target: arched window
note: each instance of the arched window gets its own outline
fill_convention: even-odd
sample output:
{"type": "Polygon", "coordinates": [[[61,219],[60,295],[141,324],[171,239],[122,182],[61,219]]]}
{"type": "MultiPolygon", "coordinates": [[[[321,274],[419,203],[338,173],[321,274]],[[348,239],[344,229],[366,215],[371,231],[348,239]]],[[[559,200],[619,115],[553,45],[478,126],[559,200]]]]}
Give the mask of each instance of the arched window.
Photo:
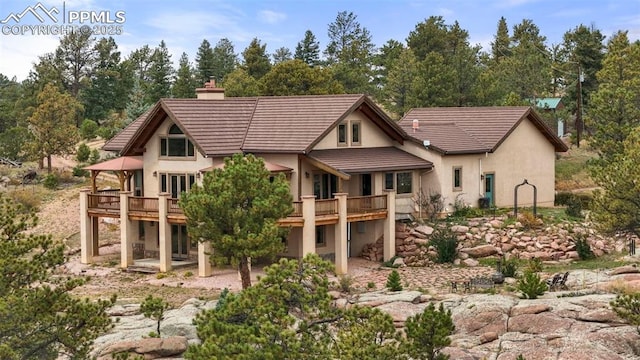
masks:
{"type": "Polygon", "coordinates": [[[195,153],[193,144],[176,124],[172,124],[169,129],[167,135],[160,138],[160,157],[194,157],[195,153]]]}

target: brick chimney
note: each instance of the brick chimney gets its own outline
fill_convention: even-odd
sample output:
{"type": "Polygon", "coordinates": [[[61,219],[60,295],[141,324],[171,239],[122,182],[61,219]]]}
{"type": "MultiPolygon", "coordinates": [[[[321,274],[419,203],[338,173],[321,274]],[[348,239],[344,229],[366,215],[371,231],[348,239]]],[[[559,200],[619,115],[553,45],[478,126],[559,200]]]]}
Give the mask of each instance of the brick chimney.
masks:
{"type": "Polygon", "coordinates": [[[197,99],[220,100],[225,98],[224,93],[224,88],[218,88],[215,83],[215,79],[211,78],[210,81],[205,83],[203,88],[196,88],[197,99]]]}

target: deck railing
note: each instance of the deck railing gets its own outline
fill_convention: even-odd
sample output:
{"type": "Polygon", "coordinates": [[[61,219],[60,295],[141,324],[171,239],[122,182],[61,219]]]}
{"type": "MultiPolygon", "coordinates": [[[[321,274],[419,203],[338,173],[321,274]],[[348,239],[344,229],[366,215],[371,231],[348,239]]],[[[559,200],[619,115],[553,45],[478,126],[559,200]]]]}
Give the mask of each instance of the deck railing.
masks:
{"type": "MultiPolygon", "coordinates": [[[[347,214],[368,213],[387,210],[387,195],[376,195],[374,196],[369,196],[347,197],[347,214]]],[[[116,210],[120,210],[120,195],[113,195],[107,191],[94,194],[88,194],[88,208],[93,209],[116,210]]],[[[130,196],[128,199],[129,210],[137,212],[159,213],[159,198],[145,197],[136,197],[130,196]]],[[[338,214],[338,203],[337,199],[320,199],[315,201],[315,212],[317,216],[335,215],[338,214]]],[[[179,205],[179,200],[174,198],[167,198],[167,212],[170,214],[184,214],[179,205]]],[[[293,201],[293,211],[288,217],[303,217],[303,205],[302,201],[293,201]]]]}
{"type": "Polygon", "coordinates": [[[288,216],[293,217],[301,217],[303,216],[302,203],[301,201],[294,201],[292,205],[293,205],[293,212],[288,216]]]}
{"type": "Polygon", "coordinates": [[[128,197],[129,205],[129,211],[146,212],[159,212],[159,198],[135,197],[128,197]]]}
{"type": "Polygon", "coordinates": [[[315,213],[317,216],[328,215],[334,215],[338,213],[338,204],[337,199],[323,199],[315,201],[315,213]]]}
{"type": "Polygon", "coordinates": [[[112,195],[92,194],[88,194],[88,208],[92,209],[96,209],[119,210],[120,208],[120,195],[112,195]]]}
{"type": "Polygon", "coordinates": [[[347,198],[347,213],[368,213],[373,212],[382,211],[387,209],[387,195],[377,195],[373,196],[365,196],[351,197],[347,198]]]}
{"type": "Polygon", "coordinates": [[[120,189],[102,189],[96,191],[96,194],[105,195],[119,195],[120,191],[120,189]]]}
{"type": "Polygon", "coordinates": [[[167,208],[167,212],[171,214],[183,214],[183,212],[179,205],[179,199],[175,198],[170,198],[168,199],[167,200],[168,204],[167,208]]]}

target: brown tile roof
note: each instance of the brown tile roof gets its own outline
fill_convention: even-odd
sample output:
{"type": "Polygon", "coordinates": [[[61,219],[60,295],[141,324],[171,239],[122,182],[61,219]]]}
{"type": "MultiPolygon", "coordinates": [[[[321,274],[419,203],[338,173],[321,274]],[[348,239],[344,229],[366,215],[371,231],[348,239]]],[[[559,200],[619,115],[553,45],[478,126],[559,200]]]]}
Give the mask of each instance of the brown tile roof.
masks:
{"type": "Polygon", "coordinates": [[[429,161],[425,160],[394,147],[362,148],[352,148],[341,149],[317,150],[309,152],[308,156],[329,166],[343,173],[357,173],[383,171],[392,171],[422,169],[430,169],[434,165],[429,161]]]}
{"type": "Polygon", "coordinates": [[[152,106],[148,109],[141,115],[133,121],[120,132],[113,137],[113,138],[106,142],[102,149],[106,151],[121,151],[150,114],[154,107],[152,106]]]}
{"type": "Polygon", "coordinates": [[[410,110],[398,124],[411,136],[421,141],[428,140],[436,149],[449,154],[459,154],[491,151],[495,151],[498,147],[523,119],[528,118],[554,146],[557,151],[567,151],[566,146],[530,107],[522,106],[506,106],[502,107],[459,107],[419,108],[410,110]],[[413,119],[419,119],[419,128],[414,135],[413,128],[413,119]]]}
{"type": "Polygon", "coordinates": [[[364,96],[359,94],[348,94],[344,95],[312,96],[293,96],[259,97],[242,149],[247,152],[303,152],[309,149],[313,143],[317,140],[335,124],[344,118],[364,96]]]}
{"type": "Polygon", "coordinates": [[[143,169],[143,162],[142,157],[134,156],[123,156],[85,167],[82,169],[88,170],[111,171],[126,171],[143,169]]]}
{"type": "Polygon", "coordinates": [[[373,104],[372,100],[361,94],[338,95],[258,97],[246,98],[228,98],[220,100],[186,99],[163,99],[114,138],[105,149],[139,156],[146,142],[164,118],[165,113],[192,139],[199,150],[208,156],[222,156],[241,151],[248,152],[264,152],[307,153],[327,133],[339,122],[352,112],[360,109],[389,136],[400,143],[405,139],[406,135],[402,129],[373,104]]]}
{"type": "Polygon", "coordinates": [[[256,98],[230,98],[222,100],[185,99],[162,99],[164,107],[173,121],[179,124],[185,133],[191,137],[204,154],[212,156],[229,155],[240,150],[248,126],[255,108],[257,100],[256,98]]]}

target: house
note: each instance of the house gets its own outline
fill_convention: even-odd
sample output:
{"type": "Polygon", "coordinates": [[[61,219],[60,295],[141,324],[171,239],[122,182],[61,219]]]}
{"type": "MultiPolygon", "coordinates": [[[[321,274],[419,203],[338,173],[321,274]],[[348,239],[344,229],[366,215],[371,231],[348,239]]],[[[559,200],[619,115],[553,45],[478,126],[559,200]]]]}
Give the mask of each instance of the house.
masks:
{"type": "MultiPolygon", "coordinates": [[[[421,174],[419,186],[425,190],[427,195],[437,193],[443,196],[449,212],[457,201],[471,206],[490,205],[501,207],[514,207],[516,185],[526,182],[535,186],[538,206],[553,206],[555,193],[555,153],[567,151],[567,146],[554,133],[531,107],[516,107],[472,107],[420,108],[410,110],[399,123],[411,138],[400,148],[434,164],[433,168],[421,174]]],[[[534,199],[534,186],[520,186],[518,193],[518,206],[532,206],[534,199]]]]}
{"type": "Polygon", "coordinates": [[[200,276],[211,275],[207,245],[189,238],[178,198],[201,180],[205,172],[222,165],[224,158],[236,153],[250,153],[263,158],[269,171],[286,174],[294,201],[294,212],[279,224],[291,228],[283,257],[301,257],[308,253],[315,253],[335,261],[337,273],[347,273],[347,257],[359,255],[364,245],[384,238],[384,260],[395,255],[395,209],[411,209],[421,174],[434,168],[432,162],[401,149],[410,137],[366,95],[286,96],[276,97],[224,98],[224,92],[212,82],[198,90],[198,99],[162,99],[104,146],[105,150],[119,152],[120,158],[91,166],[92,188],[81,192],[81,261],[89,264],[98,253],[98,219],[102,217],[119,218],[121,226],[121,266],[125,268],[149,259],[158,264],[161,271],[167,271],[181,261],[197,262],[200,276]],[[121,191],[100,190],[96,180],[100,171],[114,171],[119,174],[121,191]]]}

